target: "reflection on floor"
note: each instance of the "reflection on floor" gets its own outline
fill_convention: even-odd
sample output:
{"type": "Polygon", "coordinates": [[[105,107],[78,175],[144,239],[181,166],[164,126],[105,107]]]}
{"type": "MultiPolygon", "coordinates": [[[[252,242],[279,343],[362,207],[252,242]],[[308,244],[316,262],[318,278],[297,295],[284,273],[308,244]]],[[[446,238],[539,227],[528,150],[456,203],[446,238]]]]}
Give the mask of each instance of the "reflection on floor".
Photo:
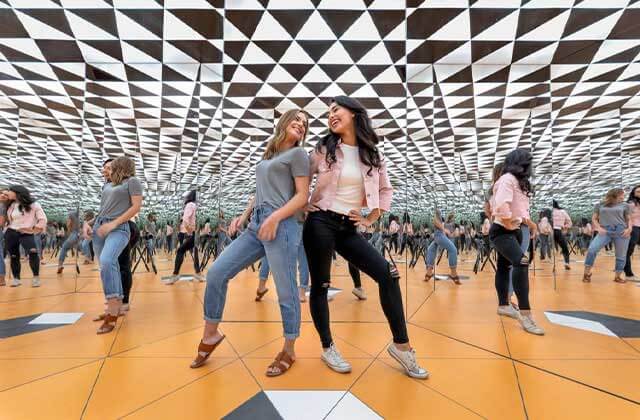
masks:
{"type": "MultiPolygon", "coordinates": [[[[640,419],[640,338],[636,329],[640,315],[640,288],[635,283],[619,284],[613,283],[613,259],[602,254],[591,284],[581,283],[581,265],[573,262],[571,272],[559,265],[554,287],[551,264],[537,261],[531,280],[531,295],[535,318],[548,332],[543,338],[524,333],[515,320],[498,318],[491,266],[476,276],[472,271],[473,255],[461,257],[460,273],[468,277],[460,287],[447,280],[423,283],[424,265],[405,270],[406,263],[400,264],[412,343],[431,376],[426,382],[407,378],[384,350],[391,339],[373,282],[365,276],[363,281],[369,300],[358,302],[350,292],[352,286],[344,260],[334,270],[333,285],[341,290],[330,304],[335,339],[342,352],[352,363],[354,371],[346,376],[332,372],[319,360],[319,341],[309,315],[308,303],[303,304],[302,336],[297,345],[298,361],[289,373],[279,378],[268,378],[263,374],[281,345],[280,314],[273,287],[260,304],[254,302],[257,274],[247,269],[230,284],[223,328],[227,338],[203,369],[188,369],[201,334],[204,284],[182,281],[168,287],[159,280],[170,272],[170,263],[164,255],[158,256],[158,274],[136,273],[130,311],[118,324],[116,332],[98,336],[92,317],[101,311],[104,299],[95,266],[82,266],[77,278],[71,269],[56,277],[54,264],[43,266],[42,288],[30,288],[28,280],[19,288],[0,287],[0,321],[28,323],[41,314],[85,314],[70,324],[46,324],[46,329],[25,333],[0,335],[0,348],[0,417],[11,419],[113,419],[117,418],[152,419],[277,418],[384,419],[447,419],[470,418],[511,419],[640,419]]],[[[438,272],[446,274],[444,258],[438,272]]],[[[184,263],[186,275],[191,264],[184,263]]]]}

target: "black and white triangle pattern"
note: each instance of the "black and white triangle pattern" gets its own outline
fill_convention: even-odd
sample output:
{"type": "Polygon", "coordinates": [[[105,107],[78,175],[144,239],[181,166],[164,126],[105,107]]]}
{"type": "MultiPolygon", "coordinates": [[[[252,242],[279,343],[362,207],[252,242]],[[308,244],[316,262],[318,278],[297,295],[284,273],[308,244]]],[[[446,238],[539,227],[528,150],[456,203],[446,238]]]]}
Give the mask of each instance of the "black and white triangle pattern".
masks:
{"type": "Polygon", "coordinates": [[[571,208],[586,209],[610,186],[640,182],[636,168],[640,151],[640,9],[638,0],[611,0],[604,5],[594,0],[300,0],[295,2],[279,0],[0,0],[0,183],[21,182],[29,185],[47,208],[61,211],[75,206],[82,195],[84,208],[96,207],[101,182],[100,170],[103,159],[123,154],[136,158],[138,173],[145,183],[147,209],[177,210],[183,192],[197,187],[206,206],[234,213],[253,192],[255,167],[282,111],[298,106],[310,113],[309,149],[326,131],[326,108],[333,95],[348,94],[364,103],[382,139],[392,183],[398,192],[395,210],[408,206],[419,213],[428,203],[476,211],[490,180],[490,168],[515,146],[532,149],[536,165],[537,203],[545,206],[552,196],[571,208]]]}

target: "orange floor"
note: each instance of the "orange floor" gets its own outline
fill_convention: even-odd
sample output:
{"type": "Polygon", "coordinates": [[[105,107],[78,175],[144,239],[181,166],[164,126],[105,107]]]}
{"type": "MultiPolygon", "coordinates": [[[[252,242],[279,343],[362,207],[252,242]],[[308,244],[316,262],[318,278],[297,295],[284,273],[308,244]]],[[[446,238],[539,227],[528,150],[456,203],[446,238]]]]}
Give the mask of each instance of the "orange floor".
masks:
{"type": "MultiPolygon", "coordinates": [[[[160,282],[160,276],[169,274],[170,261],[159,254],[160,275],[135,274],[130,313],[119,322],[115,332],[98,336],[92,317],[101,311],[104,300],[98,275],[93,266],[81,266],[81,275],[75,276],[70,265],[59,278],[52,263],[43,266],[43,286],[34,290],[26,280],[21,288],[0,287],[0,320],[44,312],[81,312],[85,314],[74,325],[0,339],[0,419],[178,419],[220,419],[261,390],[325,390],[349,391],[380,416],[390,419],[459,419],[468,418],[513,419],[640,419],[640,338],[622,339],[552,324],[545,319],[544,310],[584,310],[640,320],[640,288],[635,283],[615,284],[611,281],[612,257],[600,255],[592,284],[581,283],[581,263],[573,262],[571,272],[559,267],[554,287],[551,264],[538,262],[531,278],[531,299],[537,321],[547,330],[543,338],[524,333],[515,320],[497,317],[492,270],[475,275],[471,271],[472,255],[461,257],[460,273],[472,276],[459,287],[448,281],[423,283],[424,264],[410,270],[401,262],[403,294],[406,299],[410,338],[422,364],[432,373],[426,382],[407,378],[384,350],[391,338],[371,279],[362,280],[370,298],[363,302],[355,301],[344,261],[334,268],[334,286],[344,289],[330,304],[334,336],[343,354],[353,363],[353,373],[344,376],[326,368],[319,358],[319,340],[310,319],[308,304],[303,304],[302,336],[297,345],[298,360],[290,372],[280,378],[267,378],[263,373],[281,345],[281,323],[275,293],[269,292],[262,303],[253,302],[257,274],[248,269],[230,283],[223,330],[227,337],[206,366],[197,370],[188,369],[201,334],[204,285],[184,281],[168,287],[160,282]]],[[[188,274],[191,264],[187,259],[183,271],[188,274]]]]}

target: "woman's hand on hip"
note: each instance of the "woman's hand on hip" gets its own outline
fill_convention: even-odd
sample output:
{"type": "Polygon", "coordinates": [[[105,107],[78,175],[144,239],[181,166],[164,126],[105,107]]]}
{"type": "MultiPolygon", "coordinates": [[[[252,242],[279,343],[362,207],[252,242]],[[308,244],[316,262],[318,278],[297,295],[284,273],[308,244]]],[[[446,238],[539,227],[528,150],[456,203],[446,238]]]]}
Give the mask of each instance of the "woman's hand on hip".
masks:
{"type": "Polygon", "coordinates": [[[280,220],[278,217],[272,214],[263,222],[259,229],[258,234],[258,239],[265,241],[271,241],[275,239],[280,220]]]}
{"type": "Polygon", "coordinates": [[[109,222],[102,225],[98,228],[96,233],[102,238],[106,237],[111,231],[115,229],[116,226],[113,221],[109,222]]]}

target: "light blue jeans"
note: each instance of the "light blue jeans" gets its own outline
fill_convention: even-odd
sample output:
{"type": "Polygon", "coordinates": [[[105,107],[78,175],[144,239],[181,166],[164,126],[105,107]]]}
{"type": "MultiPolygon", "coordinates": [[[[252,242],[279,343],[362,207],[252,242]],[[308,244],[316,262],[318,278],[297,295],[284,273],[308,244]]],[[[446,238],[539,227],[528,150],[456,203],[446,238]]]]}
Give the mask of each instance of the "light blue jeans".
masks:
{"type": "Polygon", "coordinates": [[[146,240],[146,245],[149,257],[153,256],[155,248],[154,239],[152,238],[146,240]]]}
{"type": "Polygon", "coordinates": [[[64,242],[60,250],[59,257],[59,266],[63,266],[68,251],[72,249],[73,247],[77,246],[79,239],[79,234],[76,230],[76,232],[72,232],[64,242]]]}
{"type": "MultiPolygon", "coordinates": [[[[303,288],[308,291],[309,287],[309,273],[308,264],[304,247],[304,246],[301,240],[298,249],[298,267],[299,283],[299,287],[303,288]]],[[[267,280],[268,278],[270,267],[266,256],[260,260],[261,264],[259,272],[259,280],[267,280]]]]}
{"type": "Polygon", "coordinates": [[[598,233],[592,241],[589,246],[585,260],[585,266],[589,267],[593,266],[597,255],[600,249],[612,242],[613,242],[615,249],[615,272],[623,272],[626,261],[626,255],[630,239],[629,237],[622,237],[622,233],[625,229],[625,225],[608,225],[602,227],[607,230],[606,234],[598,233]]]}
{"type": "Polygon", "coordinates": [[[6,270],[4,257],[4,232],[0,226],[0,275],[4,276],[6,274],[6,270]]]}
{"type": "Polygon", "coordinates": [[[434,238],[428,248],[427,253],[427,267],[434,267],[439,247],[447,250],[448,255],[449,267],[453,268],[457,267],[457,251],[456,247],[452,241],[447,237],[443,231],[437,229],[434,234],[434,238]]]}
{"type": "Polygon", "coordinates": [[[86,260],[91,260],[91,248],[90,250],[91,243],[91,239],[83,239],[81,243],[81,249],[82,253],[85,257],[86,260]]]}
{"type": "Polygon", "coordinates": [[[116,298],[121,299],[124,297],[118,258],[128,243],[130,236],[130,232],[128,223],[124,223],[118,226],[102,239],[97,233],[98,228],[103,224],[108,223],[112,219],[98,217],[95,222],[93,229],[93,245],[95,254],[99,261],[101,278],[106,299],[116,298]]]}
{"type": "Polygon", "coordinates": [[[270,263],[277,291],[284,330],[284,337],[288,339],[298,338],[300,330],[301,313],[297,287],[296,274],[297,257],[301,239],[301,228],[295,218],[291,217],[280,222],[277,231],[275,239],[271,241],[262,241],[257,236],[259,228],[264,221],[274,210],[271,206],[263,205],[256,208],[248,228],[235,240],[229,244],[214,262],[207,274],[207,283],[204,302],[204,320],[211,322],[221,322],[226,299],[228,282],[244,269],[266,255],[270,263]]]}

